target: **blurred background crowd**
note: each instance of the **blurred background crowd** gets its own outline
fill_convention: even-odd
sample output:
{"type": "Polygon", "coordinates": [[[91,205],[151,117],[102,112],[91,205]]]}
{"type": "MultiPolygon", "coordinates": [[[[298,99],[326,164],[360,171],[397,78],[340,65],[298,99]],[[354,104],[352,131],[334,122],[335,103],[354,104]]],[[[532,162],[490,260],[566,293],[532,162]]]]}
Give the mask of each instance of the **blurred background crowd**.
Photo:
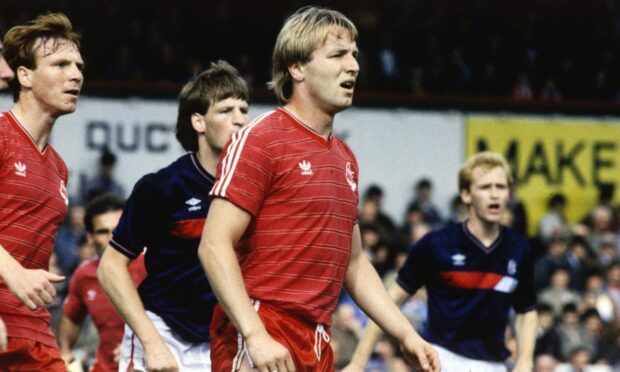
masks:
{"type": "MultiPolygon", "coordinates": [[[[472,97],[484,97],[488,103],[498,99],[524,103],[569,101],[613,104],[620,101],[620,0],[527,0],[506,2],[487,0],[393,1],[343,0],[315,2],[331,6],[350,16],[358,27],[361,71],[356,90],[360,97],[459,97],[461,103],[472,97]]],[[[65,12],[83,35],[83,54],[87,65],[85,93],[104,95],[124,94],[176,96],[181,85],[214,60],[226,59],[238,68],[257,94],[256,99],[274,101],[263,89],[270,78],[271,52],[276,34],[286,16],[306,2],[296,0],[250,1],[149,0],[31,1],[2,0],[0,14],[7,28],[49,10],[65,12]]],[[[548,212],[537,222],[538,230],[529,236],[536,253],[535,280],[538,296],[539,322],[536,356],[536,371],[551,371],[620,370],[620,206],[614,203],[614,184],[599,188],[598,205],[578,220],[567,220],[564,212],[571,195],[555,194],[548,199],[548,212]]],[[[466,210],[455,194],[450,215],[443,215],[433,201],[433,179],[412,180],[412,195],[403,196],[402,203],[408,205],[406,216],[390,216],[382,210],[383,189],[376,185],[363,190],[359,215],[365,252],[387,284],[393,280],[411,245],[431,230],[466,218],[466,210]]],[[[101,192],[110,191],[126,197],[126,191],[114,179],[115,155],[105,150],[101,157],[99,170],[72,199],[68,217],[58,236],[52,269],[69,277],[81,262],[96,255],[84,235],[84,203],[101,192]]],[[[339,366],[346,365],[367,320],[345,295],[335,315],[331,338],[339,366]]],[[[386,338],[377,347],[368,371],[409,371],[393,343],[386,338]]],[[[402,309],[420,331],[426,320],[425,293],[421,289],[402,309]]],[[[528,212],[520,201],[514,197],[503,222],[526,234],[528,212]]],[[[86,366],[92,357],[97,333],[88,326],[78,346],[86,366]]],[[[57,320],[61,314],[64,288],[50,309],[57,320]]],[[[505,337],[513,349],[517,346],[510,326],[505,337]]]]}

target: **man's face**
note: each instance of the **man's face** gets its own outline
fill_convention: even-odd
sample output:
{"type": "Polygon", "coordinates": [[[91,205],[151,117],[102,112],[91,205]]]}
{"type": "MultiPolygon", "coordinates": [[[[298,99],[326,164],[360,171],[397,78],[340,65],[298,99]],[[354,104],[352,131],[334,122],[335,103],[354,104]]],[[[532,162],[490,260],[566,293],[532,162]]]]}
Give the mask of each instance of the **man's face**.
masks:
{"type": "Polygon", "coordinates": [[[229,141],[233,134],[248,124],[248,103],[244,100],[236,98],[227,98],[210,105],[206,115],[203,116],[204,124],[204,132],[206,136],[207,143],[212,150],[217,153],[221,152],[225,145],[229,141]]]}
{"type": "Polygon", "coordinates": [[[0,91],[7,89],[10,81],[15,77],[14,73],[8,65],[6,61],[2,55],[2,51],[3,47],[2,43],[0,41],[0,91]]]}
{"type": "Polygon", "coordinates": [[[473,169],[472,174],[472,182],[469,190],[461,190],[461,197],[463,202],[469,206],[470,214],[470,218],[479,220],[484,223],[489,224],[499,224],[509,198],[509,190],[506,171],[501,167],[497,166],[489,170],[479,166],[473,169]]]}
{"type": "Polygon", "coordinates": [[[351,40],[351,36],[345,29],[335,28],[329,32],[324,44],[313,52],[310,61],[300,66],[300,84],[298,84],[302,94],[309,98],[323,112],[334,114],[351,106],[352,102],[355,84],[359,70],[359,65],[357,60],[358,50],[355,41],[351,40]]]}
{"type": "Polygon", "coordinates": [[[89,233],[89,237],[98,255],[102,255],[112,236],[112,232],[117,226],[123,210],[118,210],[116,211],[110,211],[93,217],[93,232],[89,233]]]}
{"type": "Polygon", "coordinates": [[[35,44],[36,67],[32,70],[19,66],[18,73],[22,68],[27,76],[19,74],[23,95],[24,90],[31,90],[35,100],[44,111],[55,117],[75,111],[78,98],[83,82],[83,76],[82,72],[84,64],[80,53],[76,45],[66,40],[46,39],[35,44]]]}

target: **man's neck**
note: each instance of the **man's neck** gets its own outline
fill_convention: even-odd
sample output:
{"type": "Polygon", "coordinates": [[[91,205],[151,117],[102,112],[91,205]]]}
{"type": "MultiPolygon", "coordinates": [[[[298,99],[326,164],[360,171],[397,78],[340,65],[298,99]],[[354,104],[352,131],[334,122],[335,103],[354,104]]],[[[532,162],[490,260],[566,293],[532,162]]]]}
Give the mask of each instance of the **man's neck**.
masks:
{"type": "Polygon", "coordinates": [[[299,100],[292,100],[283,108],[299,119],[302,123],[310,128],[326,139],[330,138],[333,128],[333,121],[335,114],[329,114],[314,105],[309,104],[305,104],[299,100]]]}
{"type": "Polygon", "coordinates": [[[56,118],[51,116],[42,110],[36,105],[29,103],[28,99],[22,97],[13,107],[11,111],[14,116],[31,137],[39,149],[39,150],[43,150],[47,144],[56,118]]]}
{"type": "Polygon", "coordinates": [[[500,233],[500,227],[499,223],[492,223],[484,222],[479,219],[474,217],[470,217],[466,222],[467,229],[469,230],[471,234],[477,238],[485,247],[489,247],[495,242],[498,237],[500,233]]]}
{"type": "Polygon", "coordinates": [[[201,166],[212,176],[216,176],[218,162],[219,160],[220,154],[216,152],[205,143],[199,143],[199,150],[195,153],[201,166]]]}

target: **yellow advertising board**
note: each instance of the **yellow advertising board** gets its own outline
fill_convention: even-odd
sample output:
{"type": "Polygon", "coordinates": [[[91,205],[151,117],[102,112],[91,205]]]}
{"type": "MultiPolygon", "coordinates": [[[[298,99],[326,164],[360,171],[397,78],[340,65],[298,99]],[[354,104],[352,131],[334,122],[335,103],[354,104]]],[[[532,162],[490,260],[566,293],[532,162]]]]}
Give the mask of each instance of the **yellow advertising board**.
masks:
{"type": "Polygon", "coordinates": [[[547,211],[547,201],[552,194],[562,192],[568,199],[567,214],[568,222],[578,222],[597,204],[599,185],[610,184],[616,186],[615,201],[618,201],[620,178],[620,121],[615,121],[538,117],[500,116],[471,116],[467,118],[466,139],[466,156],[488,149],[504,154],[511,164],[518,186],[517,195],[525,203],[528,213],[528,233],[535,234],[538,220],[547,211]]]}

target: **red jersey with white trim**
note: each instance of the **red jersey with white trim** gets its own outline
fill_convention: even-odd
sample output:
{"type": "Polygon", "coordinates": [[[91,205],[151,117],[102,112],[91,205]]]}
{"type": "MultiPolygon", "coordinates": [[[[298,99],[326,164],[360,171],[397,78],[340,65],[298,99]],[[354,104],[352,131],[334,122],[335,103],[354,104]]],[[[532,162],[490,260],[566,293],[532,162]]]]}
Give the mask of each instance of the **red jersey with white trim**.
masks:
{"type": "MultiPolygon", "coordinates": [[[[0,243],[10,255],[20,263],[24,268],[49,270],[49,264],[58,228],[67,214],[68,200],[66,185],[68,174],[66,165],[57,152],[48,144],[43,151],[39,150],[32,138],[9,112],[2,112],[0,116],[0,243]]],[[[31,312],[17,297],[11,293],[4,282],[0,278],[0,314],[7,327],[8,336],[27,338],[52,346],[56,345],[49,323],[49,312],[43,307],[31,312]]]]}
{"type": "Polygon", "coordinates": [[[303,124],[284,109],[277,109],[258,118],[245,128],[235,134],[220,159],[217,180],[211,192],[212,196],[225,198],[248,212],[254,217],[236,249],[245,284],[250,296],[315,323],[331,324],[331,316],[336,307],[350,258],[353,228],[357,221],[358,188],[358,166],[354,154],[343,141],[333,135],[327,140],[303,124]]]}
{"type": "MultiPolygon", "coordinates": [[[[99,334],[99,343],[96,356],[95,370],[102,371],[118,371],[118,363],[114,361],[114,349],[121,343],[124,330],[124,321],[118,314],[99,283],[96,273],[100,260],[96,259],[87,261],[78,267],[72,277],[68,294],[63,306],[64,314],[76,324],[81,324],[89,313],[99,334]]],[[[136,285],[140,284],[146,275],[146,270],[144,264],[144,254],[140,254],[136,260],[132,261],[129,267],[129,272],[136,285]]]]}

